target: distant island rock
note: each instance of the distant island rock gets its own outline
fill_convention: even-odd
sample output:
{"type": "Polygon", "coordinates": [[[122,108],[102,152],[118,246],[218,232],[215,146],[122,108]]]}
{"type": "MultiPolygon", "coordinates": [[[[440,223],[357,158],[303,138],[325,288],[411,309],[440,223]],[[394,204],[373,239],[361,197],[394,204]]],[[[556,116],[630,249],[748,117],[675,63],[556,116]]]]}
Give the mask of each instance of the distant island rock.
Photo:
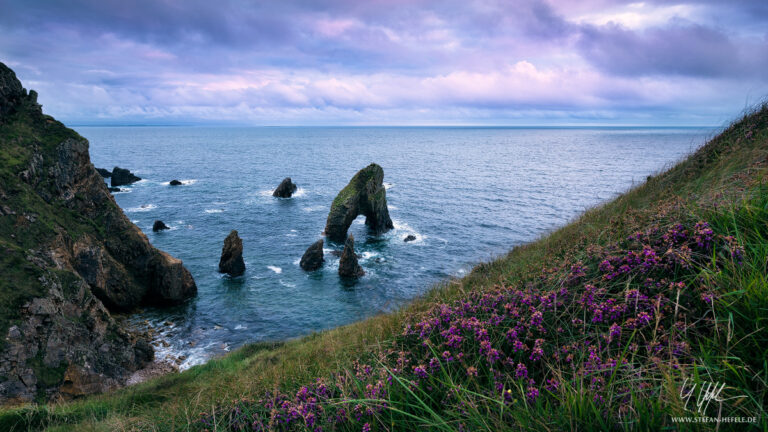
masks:
{"type": "Polygon", "coordinates": [[[364,271],[358,262],[358,258],[354,250],[354,236],[350,235],[347,239],[339,263],[339,268],[338,272],[340,276],[350,278],[358,278],[364,275],[364,271]]]}
{"type": "Polygon", "coordinates": [[[384,171],[379,165],[373,163],[355,174],[346,187],[342,189],[334,200],[331,207],[324,232],[328,239],[338,243],[344,242],[347,238],[347,231],[354,220],[361,214],[366,216],[366,225],[377,234],[384,232],[394,227],[388,212],[386,197],[386,190],[383,184],[384,171]]]}
{"type": "Polygon", "coordinates": [[[5,305],[0,311],[0,405],[67,400],[87,394],[105,391],[125,384],[131,374],[152,360],[155,352],[144,336],[124,328],[110,313],[130,311],[141,304],[155,305],[178,304],[195,295],[197,290],[194,280],[181,261],[152,246],[143,232],[128,219],[110,194],[104,180],[90,161],[88,141],[50,116],[43,114],[35,92],[25,90],[11,69],[0,62],[0,149],[16,158],[0,158],[0,275],[0,297],[5,305]]]}
{"type": "Polygon", "coordinates": [[[118,167],[114,167],[111,176],[111,186],[114,187],[131,184],[142,179],[135,175],[127,169],[120,168],[118,167]]]}
{"type": "Polygon", "coordinates": [[[169,184],[172,186],[178,186],[184,184],[180,181],[175,179],[173,180],[171,180],[169,184]]]}
{"type": "Polygon", "coordinates": [[[304,271],[313,271],[322,267],[324,261],[323,248],[324,243],[323,239],[320,239],[314,243],[306,250],[301,259],[300,266],[304,271]]]}
{"type": "Polygon", "coordinates": [[[245,271],[245,266],[242,253],[243,253],[243,248],[242,241],[238,234],[238,230],[232,230],[225,240],[219,264],[219,271],[230,275],[231,276],[237,276],[242,275],[245,271]]]}
{"type": "Polygon", "coordinates": [[[112,174],[111,172],[106,169],[102,168],[96,168],[96,170],[102,177],[106,178],[110,178],[112,174]]]}
{"type": "Polygon", "coordinates": [[[290,177],[286,177],[273,192],[274,197],[286,198],[290,198],[297,189],[297,185],[293,184],[290,177]]]}
{"type": "Polygon", "coordinates": [[[156,220],[153,225],[153,229],[152,227],[153,232],[156,232],[171,229],[164,222],[160,220],[156,220]]]}

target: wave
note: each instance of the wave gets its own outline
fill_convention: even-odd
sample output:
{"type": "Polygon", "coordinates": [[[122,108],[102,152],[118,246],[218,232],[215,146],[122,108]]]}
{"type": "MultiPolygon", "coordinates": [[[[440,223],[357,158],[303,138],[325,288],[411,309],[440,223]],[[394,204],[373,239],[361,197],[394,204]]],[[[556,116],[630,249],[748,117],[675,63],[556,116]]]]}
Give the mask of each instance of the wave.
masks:
{"type": "Polygon", "coordinates": [[[205,209],[204,212],[208,214],[211,214],[222,213],[225,211],[222,209],[205,209]]]}
{"type": "Polygon", "coordinates": [[[280,267],[274,266],[267,266],[267,268],[271,270],[277,274],[281,274],[282,273],[282,269],[280,267]]]}
{"type": "Polygon", "coordinates": [[[423,243],[427,236],[420,233],[414,229],[408,224],[404,222],[393,219],[394,230],[393,228],[388,234],[389,237],[398,239],[402,241],[406,237],[409,235],[413,235],[416,239],[408,243],[418,244],[423,243]]]}
{"type": "Polygon", "coordinates": [[[153,204],[143,204],[142,206],[125,209],[125,212],[131,213],[136,212],[145,212],[150,211],[157,208],[157,205],[153,204]]]}
{"type": "Polygon", "coordinates": [[[295,288],[296,286],[296,285],[291,283],[285,282],[281,279],[280,278],[279,283],[282,285],[289,288],[295,288]]]}

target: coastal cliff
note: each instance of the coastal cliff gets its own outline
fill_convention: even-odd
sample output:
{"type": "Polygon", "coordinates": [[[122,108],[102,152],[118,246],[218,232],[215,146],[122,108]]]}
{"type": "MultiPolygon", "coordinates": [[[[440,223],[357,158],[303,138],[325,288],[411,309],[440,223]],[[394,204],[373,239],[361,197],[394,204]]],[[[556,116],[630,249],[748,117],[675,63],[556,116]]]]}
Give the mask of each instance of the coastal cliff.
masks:
{"type": "Polygon", "coordinates": [[[176,304],[196,295],[197,289],[192,276],[179,260],[153,247],[145,236],[123,213],[110,194],[105,183],[90,161],[88,141],[43,112],[34,91],[26,91],[11,69],[0,63],[0,273],[0,347],[0,404],[53,400],[103,391],[123,384],[130,373],[142,367],[153,358],[153,350],[145,341],[121,328],[108,311],[128,311],[142,304],[176,304]]]}

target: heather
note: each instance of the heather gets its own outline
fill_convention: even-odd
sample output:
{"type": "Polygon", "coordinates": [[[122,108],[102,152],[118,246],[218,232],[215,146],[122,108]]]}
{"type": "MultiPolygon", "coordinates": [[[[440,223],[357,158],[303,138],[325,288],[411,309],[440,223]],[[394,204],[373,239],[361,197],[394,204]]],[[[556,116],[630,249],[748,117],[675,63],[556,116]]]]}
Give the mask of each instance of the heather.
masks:
{"type": "Polygon", "coordinates": [[[0,412],[0,429],[97,430],[348,430],[352,431],[441,430],[767,430],[768,383],[768,277],[768,108],[762,107],[738,121],[679,164],[539,240],[513,249],[509,254],[478,266],[464,278],[447,281],[402,310],[299,339],[273,344],[253,344],[201,366],[109,394],[66,404],[44,405],[0,412]],[[746,416],[759,418],[754,424],[673,424],[672,416],[697,416],[697,391],[710,382],[723,387],[718,399],[701,408],[707,416],[746,416]]]}
{"type": "MultiPolygon", "coordinates": [[[[745,385],[725,370],[709,370],[718,360],[701,361],[702,347],[717,351],[759,349],[748,341],[733,342],[722,313],[734,295],[726,280],[743,273],[748,257],[743,242],[746,237],[762,239],[768,231],[765,226],[745,227],[716,219],[720,214],[712,215],[720,224],[703,221],[663,221],[607,247],[591,245],[526,278],[499,284],[483,292],[473,292],[449,304],[438,304],[404,327],[389,345],[346,371],[321,378],[294,393],[270,392],[257,400],[242,400],[202,415],[197,426],[203,429],[260,430],[412,430],[422,427],[449,430],[497,430],[547,424],[541,416],[553,410],[578,409],[586,411],[573,419],[597,427],[634,427],[664,426],[664,414],[681,399],[666,387],[671,382],[694,382],[705,379],[729,382],[737,394],[745,385]]],[[[722,409],[734,415],[762,412],[762,404],[745,396],[728,401],[722,409]]],[[[729,217],[753,210],[758,218],[768,217],[766,190],[758,189],[754,198],[729,217]]],[[[742,374],[753,372],[761,365],[733,357],[727,362],[742,374]]],[[[764,397],[765,383],[759,381],[750,386],[757,398],[764,397]]]]}

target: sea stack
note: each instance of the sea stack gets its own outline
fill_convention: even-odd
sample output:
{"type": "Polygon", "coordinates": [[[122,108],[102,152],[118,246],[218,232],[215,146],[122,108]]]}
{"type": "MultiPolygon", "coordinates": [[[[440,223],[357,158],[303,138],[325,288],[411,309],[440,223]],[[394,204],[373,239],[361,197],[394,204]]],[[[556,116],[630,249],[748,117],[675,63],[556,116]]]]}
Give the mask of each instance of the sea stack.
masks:
{"type": "Polygon", "coordinates": [[[111,176],[111,186],[114,187],[130,184],[141,180],[141,178],[137,176],[127,169],[120,168],[118,167],[114,167],[111,176]]]}
{"type": "Polygon", "coordinates": [[[153,232],[156,232],[170,229],[164,222],[160,220],[156,220],[153,225],[153,229],[152,227],[153,232]]]}
{"type": "Polygon", "coordinates": [[[172,186],[177,186],[182,185],[182,182],[176,179],[172,180],[168,183],[172,186]]]}
{"type": "Polygon", "coordinates": [[[242,275],[245,271],[245,266],[242,254],[243,250],[242,241],[238,235],[237,230],[232,230],[230,234],[225,238],[219,265],[219,271],[222,273],[226,273],[232,276],[237,276],[242,275]]]}
{"type": "Polygon", "coordinates": [[[297,190],[297,185],[293,184],[290,177],[286,177],[273,192],[273,197],[287,198],[291,197],[293,193],[297,190]]]}
{"type": "Polygon", "coordinates": [[[325,228],[325,235],[331,240],[339,243],[345,241],[349,227],[354,220],[361,214],[366,216],[366,225],[377,234],[384,232],[394,227],[388,212],[386,197],[386,190],[383,184],[384,171],[379,165],[373,163],[355,174],[346,187],[337,195],[332,204],[325,228]]]}
{"type": "Polygon", "coordinates": [[[102,168],[96,168],[96,170],[102,177],[106,178],[110,178],[111,176],[111,172],[106,169],[102,168]]]}
{"type": "Polygon", "coordinates": [[[348,278],[358,278],[364,275],[365,273],[361,266],[359,265],[357,257],[354,250],[354,238],[351,234],[347,239],[340,259],[338,272],[340,276],[348,278]]]}
{"type": "Polygon", "coordinates": [[[320,239],[314,243],[306,250],[301,259],[300,266],[304,271],[313,271],[322,267],[324,259],[323,254],[323,248],[324,240],[320,239]]]}

